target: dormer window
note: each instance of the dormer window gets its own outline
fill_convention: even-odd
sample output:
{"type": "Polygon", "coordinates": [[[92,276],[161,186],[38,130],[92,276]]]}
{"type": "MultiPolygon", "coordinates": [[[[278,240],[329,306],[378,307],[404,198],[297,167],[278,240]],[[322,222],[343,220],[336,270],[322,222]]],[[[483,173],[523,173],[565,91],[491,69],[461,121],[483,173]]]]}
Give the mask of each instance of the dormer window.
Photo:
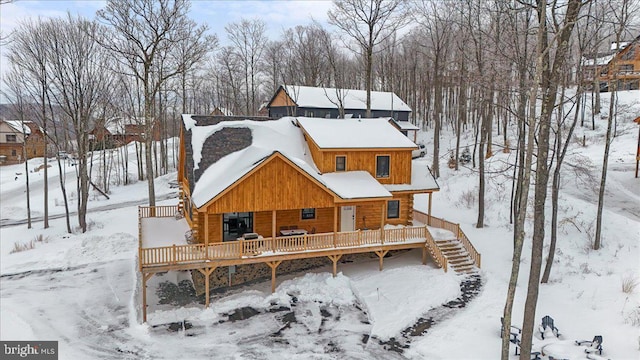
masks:
{"type": "Polygon", "coordinates": [[[341,172],[346,171],[346,156],[336,156],[335,169],[336,172],[341,172]]]}
{"type": "Polygon", "coordinates": [[[377,156],[376,157],[376,178],[388,178],[390,173],[390,156],[388,155],[379,155],[377,156]]]}

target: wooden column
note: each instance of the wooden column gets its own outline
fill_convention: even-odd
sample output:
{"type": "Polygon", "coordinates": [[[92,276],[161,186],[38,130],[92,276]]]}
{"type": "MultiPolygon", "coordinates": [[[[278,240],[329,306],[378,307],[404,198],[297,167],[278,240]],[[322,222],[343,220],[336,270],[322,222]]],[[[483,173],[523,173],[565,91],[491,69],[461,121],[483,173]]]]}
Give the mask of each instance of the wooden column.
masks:
{"type": "Polygon", "coordinates": [[[422,264],[425,265],[426,265],[427,261],[427,250],[426,243],[425,245],[422,249],[422,264]]]}
{"type": "Polygon", "coordinates": [[[431,225],[432,207],[432,192],[429,192],[428,195],[428,224],[426,225],[431,225]]]}
{"type": "Polygon", "coordinates": [[[329,255],[328,257],[333,263],[333,277],[336,277],[337,273],[337,261],[341,258],[342,254],[339,254],[335,255],[329,255]]]}
{"type": "Polygon", "coordinates": [[[147,323],[147,302],[146,283],[149,278],[155,274],[151,273],[143,273],[142,293],[143,311],[143,323],[147,323]]]}
{"type": "Polygon", "coordinates": [[[374,252],[379,256],[379,270],[382,271],[383,269],[383,259],[385,255],[390,251],[388,250],[379,250],[374,252]]]}
{"type": "Polygon", "coordinates": [[[202,270],[204,269],[199,269],[197,270],[205,276],[205,307],[208,308],[210,304],[210,276],[212,272],[216,269],[215,265],[214,267],[209,268],[202,270]]]}
{"type": "Polygon", "coordinates": [[[272,287],[272,293],[275,292],[276,284],[276,268],[281,264],[282,260],[277,261],[267,262],[266,264],[271,268],[272,272],[272,279],[271,283],[272,287]]]}
{"type": "Polygon", "coordinates": [[[334,206],[334,216],[333,233],[334,231],[333,239],[333,243],[334,249],[336,246],[336,241],[338,222],[338,208],[335,204],[334,206]]]}
{"type": "Polygon", "coordinates": [[[385,235],[384,231],[384,227],[386,215],[386,201],[383,201],[382,203],[381,212],[380,235],[381,241],[383,245],[384,243],[384,239],[385,235]]]}
{"type": "Polygon", "coordinates": [[[204,234],[205,250],[206,248],[208,253],[209,236],[209,216],[208,212],[205,212],[204,215],[204,229],[203,227],[204,234]]]}
{"type": "Polygon", "coordinates": [[[272,239],[276,240],[275,239],[276,235],[276,210],[272,210],[272,239]]]}

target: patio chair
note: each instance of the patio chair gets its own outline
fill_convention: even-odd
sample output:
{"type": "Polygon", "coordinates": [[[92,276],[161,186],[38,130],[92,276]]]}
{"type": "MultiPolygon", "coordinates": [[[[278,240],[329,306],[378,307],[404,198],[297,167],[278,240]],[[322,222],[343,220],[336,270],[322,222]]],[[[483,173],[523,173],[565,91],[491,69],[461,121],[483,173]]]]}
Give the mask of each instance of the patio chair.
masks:
{"type": "Polygon", "coordinates": [[[579,346],[588,346],[585,350],[586,353],[593,353],[597,352],[600,355],[602,355],[602,349],[603,337],[599,335],[595,335],[592,341],[583,340],[581,341],[576,340],[575,343],[579,346]]]}
{"type": "MultiPolygon", "coordinates": [[[[541,352],[537,351],[532,351],[530,355],[531,355],[531,360],[542,360],[540,356],[541,354],[541,352]]],[[[515,343],[515,355],[520,355],[520,339],[517,339],[515,343]]]]}
{"type": "Polygon", "coordinates": [[[545,333],[548,329],[552,331],[552,332],[555,337],[559,337],[560,335],[559,330],[554,324],[554,319],[547,315],[542,318],[542,323],[539,328],[539,331],[543,340],[545,339],[545,333]]]}
{"type": "MultiPolygon", "coordinates": [[[[510,337],[509,341],[515,344],[517,343],[515,342],[519,342],[519,338],[522,331],[519,327],[511,325],[510,326],[510,337]]],[[[500,335],[502,338],[502,335],[504,331],[504,317],[501,317],[501,328],[500,335]]]]}

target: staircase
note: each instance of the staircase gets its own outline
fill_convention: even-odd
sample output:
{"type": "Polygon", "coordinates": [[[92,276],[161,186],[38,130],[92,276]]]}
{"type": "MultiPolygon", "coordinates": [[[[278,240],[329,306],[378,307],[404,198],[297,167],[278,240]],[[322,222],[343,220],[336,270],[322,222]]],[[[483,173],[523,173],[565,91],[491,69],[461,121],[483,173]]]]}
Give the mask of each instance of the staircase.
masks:
{"type": "Polygon", "coordinates": [[[453,269],[457,274],[468,274],[477,273],[478,269],[468,252],[458,239],[451,239],[447,240],[435,240],[436,244],[446,259],[449,268],[453,269]]]}

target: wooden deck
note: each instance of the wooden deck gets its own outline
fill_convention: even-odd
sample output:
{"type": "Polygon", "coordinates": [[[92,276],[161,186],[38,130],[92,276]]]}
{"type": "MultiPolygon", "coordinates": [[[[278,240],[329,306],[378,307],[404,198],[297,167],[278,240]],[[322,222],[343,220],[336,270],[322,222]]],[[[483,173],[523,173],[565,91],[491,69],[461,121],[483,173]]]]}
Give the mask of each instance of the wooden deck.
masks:
{"type": "MultiPolygon", "coordinates": [[[[146,281],[155,273],[173,270],[198,270],[205,276],[206,296],[206,306],[209,306],[209,275],[217,268],[223,266],[264,263],[272,269],[272,291],[275,291],[276,277],[276,269],[283,261],[308,258],[327,257],[332,261],[334,277],[337,271],[337,263],[343,255],[372,252],[379,256],[379,268],[383,269],[384,256],[391,250],[422,248],[422,263],[426,263],[428,254],[446,272],[449,266],[446,249],[441,249],[439,244],[444,239],[435,239],[426,225],[374,230],[362,230],[347,232],[337,232],[247,240],[240,240],[220,243],[176,245],[157,247],[144,247],[141,240],[139,248],[139,268],[143,276],[143,321],[146,321],[146,281]]],[[[458,225],[414,210],[414,221],[450,231],[468,254],[471,267],[480,267],[480,255],[458,225]]],[[[177,206],[139,207],[139,235],[142,240],[142,222],[144,218],[174,217],[178,210],[177,206]]],[[[181,239],[175,243],[185,243],[181,239]]]]}

